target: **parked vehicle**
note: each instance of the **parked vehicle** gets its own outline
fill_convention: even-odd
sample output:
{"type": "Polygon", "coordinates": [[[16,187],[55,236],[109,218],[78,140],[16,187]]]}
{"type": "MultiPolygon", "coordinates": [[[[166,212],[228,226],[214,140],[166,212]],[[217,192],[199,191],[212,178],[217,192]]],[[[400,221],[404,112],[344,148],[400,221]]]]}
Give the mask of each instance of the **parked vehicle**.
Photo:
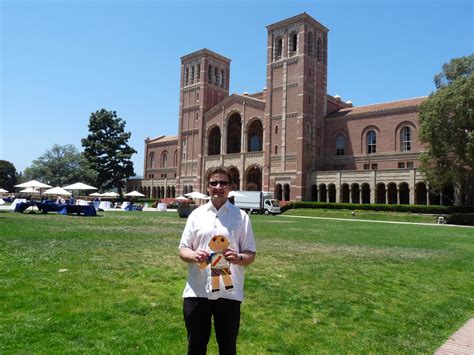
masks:
{"type": "Polygon", "coordinates": [[[267,215],[270,214],[274,215],[281,213],[281,210],[278,201],[272,198],[272,194],[267,192],[257,191],[236,191],[236,195],[234,198],[234,202],[235,206],[239,207],[249,213],[263,213],[267,215]]]}

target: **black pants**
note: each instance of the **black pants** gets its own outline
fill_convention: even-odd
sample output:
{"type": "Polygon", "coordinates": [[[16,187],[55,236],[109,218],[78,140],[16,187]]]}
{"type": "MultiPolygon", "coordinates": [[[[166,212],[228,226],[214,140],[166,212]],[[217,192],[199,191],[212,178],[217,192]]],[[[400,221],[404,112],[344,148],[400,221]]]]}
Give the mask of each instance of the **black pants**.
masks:
{"type": "Polygon", "coordinates": [[[196,355],[201,354],[206,354],[207,347],[210,337],[212,323],[210,318],[214,317],[214,327],[220,355],[229,355],[236,354],[236,344],[240,321],[240,301],[225,299],[209,300],[206,298],[184,298],[183,307],[183,313],[187,331],[188,343],[188,354],[196,355]]]}

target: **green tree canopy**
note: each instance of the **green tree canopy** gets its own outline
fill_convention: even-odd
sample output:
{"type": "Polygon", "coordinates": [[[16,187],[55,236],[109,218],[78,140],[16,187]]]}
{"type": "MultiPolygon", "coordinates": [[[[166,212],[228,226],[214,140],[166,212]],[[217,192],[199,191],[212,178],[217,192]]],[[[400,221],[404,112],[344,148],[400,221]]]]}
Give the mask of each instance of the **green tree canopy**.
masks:
{"type": "Polygon", "coordinates": [[[89,184],[96,184],[96,172],[89,167],[88,163],[83,154],[78,152],[77,148],[73,145],[53,145],[52,149],[47,151],[37,159],[33,161],[32,165],[24,170],[24,175],[27,180],[34,179],[47,183],[53,186],[63,186],[80,181],[89,184]]]}
{"type": "Polygon", "coordinates": [[[6,189],[10,192],[14,192],[14,187],[17,183],[17,174],[15,166],[10,162],[5,160],[0,160],[0,188],[6,189]]]}
{"type": "Polygon", "coordinates": [[[128,141],[132,134],[124,130],[126,122],[122,118],[118,117],[116,111],[109,111],[102,109],[91,114],[89,125],[89,135],[80,141],[85,149],[84,153],[91,166],[98,172],[98,183],[100,187],[105,188],[117,187],[120,194],[123,186],[123,180],[134,175],[133,163],[130,159],[133,154],[137,151],[128,145],[128,141]]]}
{"type": "Polygon", "coordinates": [[[474,55],[461,58],[453,59],[450,63],[443,65],[443,71],[435,76],[435,82],[438,89],[421,105],[420,114],[420,141],[426,144],[426,150],[421,157],[422,163],[422,169],[425,174],[430,185],[436,188],[440,188],[444,185],[449,184],[453,185],[455,189],[457,204],[466,205],[474,205],[474,71],[474,55]]]}

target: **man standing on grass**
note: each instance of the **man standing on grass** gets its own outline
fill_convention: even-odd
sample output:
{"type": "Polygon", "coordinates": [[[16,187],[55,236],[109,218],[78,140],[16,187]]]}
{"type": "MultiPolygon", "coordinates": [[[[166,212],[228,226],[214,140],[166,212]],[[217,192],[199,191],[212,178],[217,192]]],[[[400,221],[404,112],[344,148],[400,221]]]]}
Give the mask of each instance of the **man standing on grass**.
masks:
{"type": "MultiPolygon", "coordinates": [[[[205,354],[210,337],[211,329],[211,318],[214,318],[214,327],[220,354],[236,354],[236,342],[238,334],[240,321],[240,305],[243,300],[244,274],[244,267],[255,261],[256,247],[250,220],[247,214],[227,201],[230,188],[230,174],[227,168],[221,167],[213,167],[207,173],[207,189],[211,198],[209,202],[193,211],[188,218],[179,247],[179,254],[181,259],[189,264],[188,278],[183,294],[183,313],[187,331],[188,347],[188,354],[205,354]],[[198,265],[210,261],[212,256],[209,244],[215,236],[223,236],[231,243],[224,251],[223,255],[230,267],[225,269],[225,273],[231,276],[233,287],[225,286],[219,276],[220,286],[217,290],[211,286],[211,267],[201,269],[198,265]]],[[[214,269],[212,275],[216,277],[214,269]]]]}

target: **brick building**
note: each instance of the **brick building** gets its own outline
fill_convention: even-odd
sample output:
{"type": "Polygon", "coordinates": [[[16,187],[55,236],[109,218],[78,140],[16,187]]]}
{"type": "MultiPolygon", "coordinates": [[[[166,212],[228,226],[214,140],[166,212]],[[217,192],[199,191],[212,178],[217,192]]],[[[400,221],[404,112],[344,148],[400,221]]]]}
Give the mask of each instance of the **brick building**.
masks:
{"type": "Polygon", "coordinates": [[[439,204],[452,201],[452,190],[444,191],[445,201],[440,201],[440,194],[430,190],[419,171],[419,156],[423,148],[418,139],[418,106],[426,98],[417,98],[357,107],[327,93],[327,67],[328,29],[307,14],[303,13],[268,26],[266,89],[259,93],[229,94],[230,59],[204,48],[181,58],[179,123],[177,136],[164,136],[145,140],[144,180],[129,180],[127,189],[138,189],[151,198],[173,197],[192,191],[206,191],[203,178],[210,166],[221,165],[231,167],[235,189],[273,191],[277,200],[292,200],[365,203],[439,204]]]}

